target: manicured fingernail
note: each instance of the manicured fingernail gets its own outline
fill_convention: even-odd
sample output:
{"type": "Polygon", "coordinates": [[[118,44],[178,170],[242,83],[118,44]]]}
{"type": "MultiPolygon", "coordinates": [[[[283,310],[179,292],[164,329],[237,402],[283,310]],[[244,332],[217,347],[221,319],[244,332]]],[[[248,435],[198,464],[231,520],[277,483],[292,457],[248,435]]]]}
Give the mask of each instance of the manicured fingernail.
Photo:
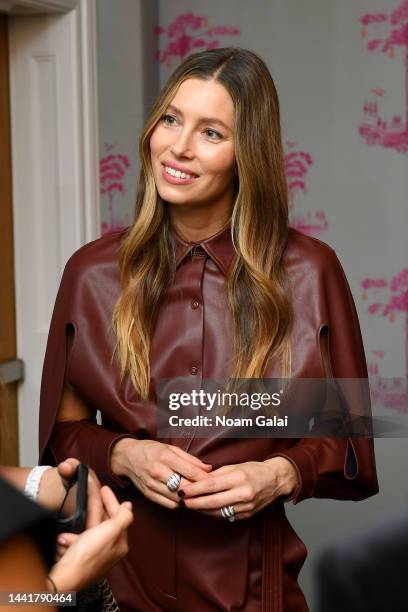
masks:
{"type": "Polygon", "coordinates": [[[177,495],[181,498],[185,497],[185,493],[184,490],[181,489],[177,491],[177,495]]]}
{"type": "Polygon", "coordinates": [[[179,500],[178,504],[180,505],[178,506],[184,508],[186,506],[185,501],[181,499],[182,500],[179,500]]]}

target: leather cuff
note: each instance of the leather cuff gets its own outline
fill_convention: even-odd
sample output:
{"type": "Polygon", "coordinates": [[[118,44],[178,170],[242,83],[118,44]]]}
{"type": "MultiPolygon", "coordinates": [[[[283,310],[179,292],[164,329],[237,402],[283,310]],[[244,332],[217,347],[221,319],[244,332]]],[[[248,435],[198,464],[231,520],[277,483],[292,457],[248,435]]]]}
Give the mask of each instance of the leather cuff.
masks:
{"type": "Polygon", "coordinates": [[[74,456],[86,463],[91,467],[102,480],[110,482],[114,485],[124,488],[129,484],[129,480],[115,475],[111,470],[110,461],[110,457],[113,446],[117,441],[123,438],[137,438],[129,434],[113,432],[98,424],[90,420],[82,420],[78,421],[62,421],[55,424],[53,430],[50,442],[51,449],[55,457],[61,461],[60,457],[74,456]]]}

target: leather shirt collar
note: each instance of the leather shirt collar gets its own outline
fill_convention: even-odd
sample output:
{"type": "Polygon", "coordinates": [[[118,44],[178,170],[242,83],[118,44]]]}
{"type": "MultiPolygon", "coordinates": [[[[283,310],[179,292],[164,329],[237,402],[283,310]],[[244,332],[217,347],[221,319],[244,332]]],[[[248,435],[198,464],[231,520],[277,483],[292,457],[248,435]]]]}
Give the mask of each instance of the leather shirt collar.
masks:
{"type": "Polygon", "coordinates": [[[178,267],[181,262],[194,247],[200,246],[217,265],[226,276],[229,267],[235,255],[235,251],[232,240],[231,233],[231,224],[230,219],[223,228],[211,236],[200,242],[187,242],[180,237],[173,228],[172,230],[175,240],[176,267],[178,267]]]}

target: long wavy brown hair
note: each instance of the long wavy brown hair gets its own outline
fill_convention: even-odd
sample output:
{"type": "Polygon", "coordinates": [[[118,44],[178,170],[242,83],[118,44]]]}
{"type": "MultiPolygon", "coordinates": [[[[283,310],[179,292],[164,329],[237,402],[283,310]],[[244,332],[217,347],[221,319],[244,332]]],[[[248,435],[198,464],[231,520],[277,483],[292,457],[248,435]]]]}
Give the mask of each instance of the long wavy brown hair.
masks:
{"type": "Polygon", "coordinates": [[[272,77],[264,61],[252,51],[232,46],[192,54],[177,68],[161,91],[150,113],[141,136],[139,149],[141,164],[136,200],[136,218],[123,239],[120,254],[120,268],[122,292],[115,306],[112,320],[117,339],[116,348],[119,360],[122,380],[128,373],[136,390],[142,399],[148,399],[150,387],[150,346],[159,308],[175,274],[175,247],[171,229],[168,208],[157,192],[151,163],[150,138],[157,123],[165,113],[182,82],[190,78],[216,81],[224,86],[233,100],[234,108],[235,179],[230,233],[237,252],[226,279],[228,302],[233,322],[234,340],[231,378],[261,378],[270,360],[279,357],[282,377],[288,376],[290,371],[290,336],[293,319],[293,312],[283,258],[288,232],[288,199],[281,134],[278,96],[272,77]]]}

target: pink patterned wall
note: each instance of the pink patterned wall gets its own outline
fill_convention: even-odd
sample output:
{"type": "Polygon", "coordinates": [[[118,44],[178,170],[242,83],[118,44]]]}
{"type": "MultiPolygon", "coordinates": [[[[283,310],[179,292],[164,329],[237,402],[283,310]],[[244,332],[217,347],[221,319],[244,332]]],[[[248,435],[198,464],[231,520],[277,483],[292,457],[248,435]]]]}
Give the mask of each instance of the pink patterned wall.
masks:
{"type": "Polygon", "coordinates": [[[124,229],[129,223],[129,219],[123,204],[126,193],[125,184],[126,175],[130,169],[130,161],[126,154],[115,152],[115,145],[107,145],[104,146],[106,154],[100,159],[100,192],[103,206],[105,204],[106,215],[103,220],[102,225],[102,235],[106,235],[110,233],[124,229]]]}
{"type": "Polygon", "coordinates": [[[408,378],[408,268],[404,268],[389,280],[385,278],[366,278],[361,282],[362,292],[362,299],[366,301],[371,298],[366,311],[373,316],[387,317],[390,325],[401,324],[404,330],[405,366],[405,385],[400,377],[395,377],[388,379],[381,377],[381,361],[385,356],[386,352],[382,349],[371,350],[371,362],[368,358],[369,375],[379,378],[374,386],[374,396],[377,402],[384,406],[408,412],[407,382],[408,378]]]}
{"type": "MultiPolygon", "coordinates": [[[[401,65],[401,83],[404,93],[404,107],[389,117],[382,116],[381,103],[388,94],[380,82],[370,90],[370,96],[365,100],[363,108],[364,118],[359,126],[358,131],[366,145],[380,147],[400,153],[408,153],[408,0],[403,0],[393,10],[363,14],[360,20],[362,37],[365,41],[365,50],[374,55],[379,53],[386,54],[390,61],[398,61],[401,65]]],[[[367,351],[368,369],[373,381],[371,386],[373,398],[378,405],[403,412],[408,412],[408,268],[404,267],[396,274],[389,277],[366,277],[361,282],[362,293],[361,297],[364,302],[370,301],[366,308],[369,316],[387,318],[390,325],[401,325],[403,330],[404,354],[404,368],[405,378],[397,377],[387,378],[383,376],[384,360],[388,354],[385,346],[378,346],[367,351]]]]}
{"type": "Polygon", "coordinates": [[[366,49],[369,53],[385,53],[392,60],[401,62],[401,79],[405,94],[404,99],[405,107],[390,118],[381,115],[381,101],[386,94],[385,90],[380,85],[369,90],[373,96],[365,100],[363,108],[364,118],[358,129],[360,135],[369,146],[378,146],[393,149],[401,153],[408,153],[408,0],[405,0],[392,11],[375,13],[366,13],[361,18],[361,36],[367,40],[366,49]]]}
{"type": "Polygon", "coordinates": [[[287,152],[284,159],[285,165],[285,173],[288,187],[290,222],[291,226],[308,235],[316,236],[324,234],[328,228],[328,223],[324,210],[318,210],[314,212],[309,211],[304,213],[299,212],[296,208],[297,200],[304,194],[308,192],[307,177],[310,169],[314,163],[312,156],[309,152],[301,150],[295,148],[297,144],[296,141],[286,141],[287,152]]]}
{"type": "Polygon", "coordinates": [[[237,37],[240,33],[239,28],[229,25],[224,25],[210,26],[207,16],[197,15],[193,13],[182,13],[175,17],[173,21],[167,26],[161,25],[156,26],[154,33],[163,41],[164,47],[157,52],[157,61],[166,65],[167,68],[173,68],[173,59],[177,63],[181,63],[182,60],[190,54],[198,51],[207,50],[224,46],[231,46],[226,41],[226,37],[237,37]]]}

